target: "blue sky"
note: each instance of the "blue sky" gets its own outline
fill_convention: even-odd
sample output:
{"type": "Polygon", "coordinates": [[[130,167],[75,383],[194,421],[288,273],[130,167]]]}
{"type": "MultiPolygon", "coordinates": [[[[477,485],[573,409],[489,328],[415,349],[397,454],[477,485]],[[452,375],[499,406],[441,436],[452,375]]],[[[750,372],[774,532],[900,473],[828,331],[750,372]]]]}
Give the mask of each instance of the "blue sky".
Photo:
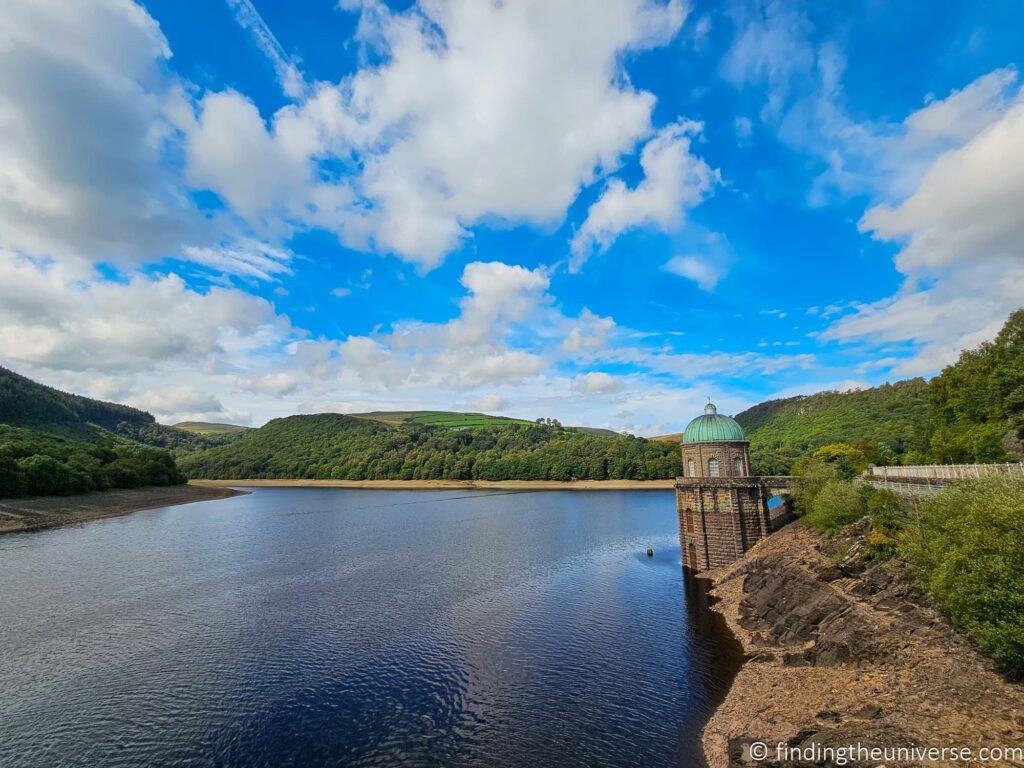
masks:
{"type": "Polygon", "coordinates": [[[1024,303],[1024,98],[1020,77],[1024,12],[1019,3],[694,3],[630,0],[389,3],[315,0],[102,1],[70,7],[55,1],[12,4],[0,13],[0,244],[0,357],[7,366],[57,386],[145,407],[165,421],[196,418],[254,423],[290,413],[418,408],[476,410],[653,433],[677,430],[712,396],[729,413],[765,399],[936,373],[960,351],[993,336],[1007,314],[1024,303]]]}

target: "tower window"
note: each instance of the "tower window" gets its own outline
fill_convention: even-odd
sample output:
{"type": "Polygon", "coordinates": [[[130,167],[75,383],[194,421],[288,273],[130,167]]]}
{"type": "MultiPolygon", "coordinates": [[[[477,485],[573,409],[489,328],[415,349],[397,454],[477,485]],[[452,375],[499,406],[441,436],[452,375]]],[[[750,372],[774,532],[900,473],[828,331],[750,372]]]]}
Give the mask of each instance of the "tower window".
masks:
{"type": "Polygon", "coordinates": [[[695,477],[696,475],[695,463],[691,458],[687,463],[688,475],[690,477],[695,477]]]}
{"type": "Polygon", "coordinates": [[[743,463],[742,458],[738,457],[733,458],[733,476],[741,476],[744,474],[743,469],[743,463]]]}
{"type": "Polygon", "coordinates": [[[720,477],[719,462],[717,458],[712,457],[708,461],[708,475],[711,477],[720,477]]]}

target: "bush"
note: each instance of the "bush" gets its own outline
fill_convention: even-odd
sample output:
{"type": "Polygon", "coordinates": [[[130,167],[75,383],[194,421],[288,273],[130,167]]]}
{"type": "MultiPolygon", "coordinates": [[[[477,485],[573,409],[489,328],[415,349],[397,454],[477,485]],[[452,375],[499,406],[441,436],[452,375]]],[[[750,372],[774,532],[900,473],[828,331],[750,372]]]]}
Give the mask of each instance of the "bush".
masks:
{"type": "Polygon", "coordinates": [[[815,529],[830,533],[859,519],[867,513],[867,505],[873,490],[871,486],[843,479],[834,479],[827,482],[816,495],[811,504],[811,509],[803,518],[806,524],[815,529]]]}
{"type": "Polygon", "coordinates": [[[795,463],[793,470],[794,479],[790,494],[791,501],[798,514],[808,514],[812,509],[815,498],[829,482],[839,479],[838,472],[833,465],[823,461],[806,458],[795,463]]]}
{"type": "Polygon", "coordinates": [[[1024,482],[1007,478],[992,478],[957,484],[924,501],[909,521],[900,544],[900,551],[910,564],[922,586],[955,625],[1013,674],[1024,676],[1024,482]]]}
{"type": "Polygon", "coordinates": [[[899,497],[890,490],[876,490],[867,502],[867,511],[871,519],[872,527],[877,530],[887,532],[896,532],[902,530],[908,521],[899,497]]]}

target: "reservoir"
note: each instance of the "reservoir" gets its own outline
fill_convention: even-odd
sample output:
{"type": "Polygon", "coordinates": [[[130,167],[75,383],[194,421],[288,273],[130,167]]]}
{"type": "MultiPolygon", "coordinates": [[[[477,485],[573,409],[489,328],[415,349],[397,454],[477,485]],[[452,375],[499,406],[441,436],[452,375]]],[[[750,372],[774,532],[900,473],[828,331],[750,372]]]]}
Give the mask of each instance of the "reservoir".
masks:
{"type": "Polygon", "coordinates": [[[513,492],[258,488],[249,495],[143,512],[68,528],[0,537],[0,765],[7,766],[547,766],[699,766],[699,730],[730,683],[742,652],[707,608],[702,583],[683,578],[673,491],[513,492]]]}

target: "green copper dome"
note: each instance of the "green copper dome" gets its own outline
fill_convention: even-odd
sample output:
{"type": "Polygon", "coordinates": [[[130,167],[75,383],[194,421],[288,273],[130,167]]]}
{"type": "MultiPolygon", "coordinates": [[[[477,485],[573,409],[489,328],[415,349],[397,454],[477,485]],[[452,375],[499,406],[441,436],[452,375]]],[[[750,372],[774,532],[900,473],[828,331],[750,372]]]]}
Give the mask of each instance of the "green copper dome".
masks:
{"type": "Polygon", "coordinates": [[[716,406],[708,402],[703,415],[692,420],[686,428],[683,437],[683,442],[689,443],[711,441],[740,441],[744,440],[742,428],[734,419],[717,413],[716,406]]]}

